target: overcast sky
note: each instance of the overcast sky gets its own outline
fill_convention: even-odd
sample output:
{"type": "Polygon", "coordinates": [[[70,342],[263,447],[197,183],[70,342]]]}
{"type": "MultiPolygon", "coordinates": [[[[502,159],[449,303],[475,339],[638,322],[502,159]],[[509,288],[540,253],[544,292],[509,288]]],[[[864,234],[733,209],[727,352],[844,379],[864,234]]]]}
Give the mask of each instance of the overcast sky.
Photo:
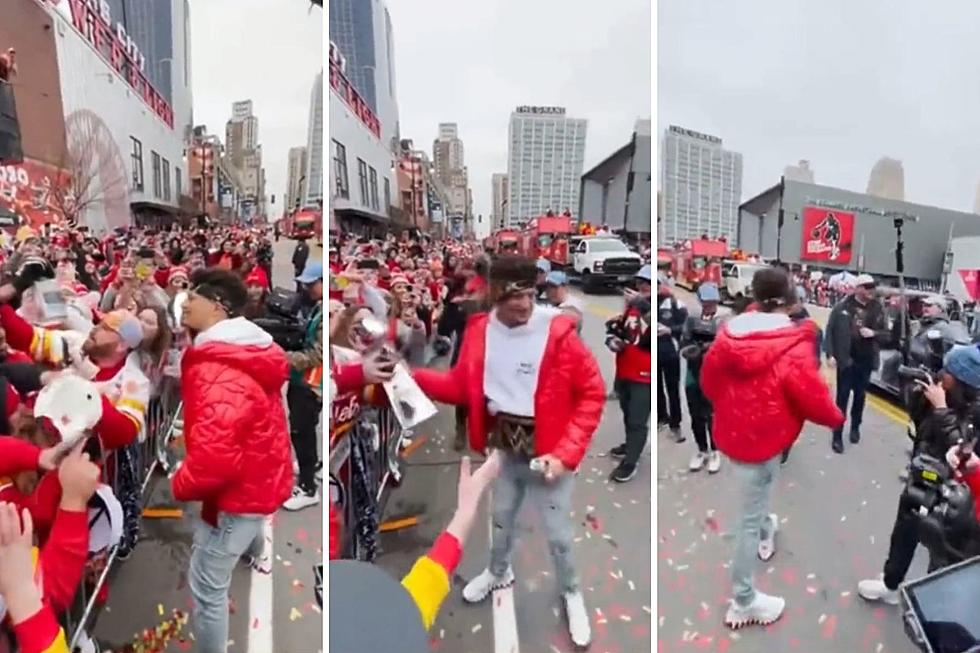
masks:
{"type": "Polygon", "coordinates": [[[458,0],[387,0],[394,34],[397,92],[402,138],[412,139],[417,147],[431,152],[440,122],[456,122],[463,141],[476,214],[483,214],[486,222],[491,211],[491,174],[507,171],[507,130],[510,113],[518,105],[557,105],[567,107],[568,116],[588,119],[585,165],[587,169],[630,141],[635,119],[651,117],[651,0],[620,0],[601,4],[590,0],[495,0],[465,3],[458,0]]]}
{"type": "Polygon", "coordinates": [[[292,146],[306,146],[311,93],[316,74],[323,68],[324,11],[314,7],[306,0],[193,0],[191,8],[193,105],[195,125],[207,125],[209,132],[225,140],[225,125],[231,116],[231,106],[234,101],[252,99],[259,122],[259,141],[262,146],[268,196],[276,195],[276,204],[270,207],[271,215],[280,216],[287,175],[288,151],[292,146]]]}
{"type": "Polygon", "coordinates": [[[976,30],[980,22],[980,3],[973,0],[860,2],[849,0],[741,0],[732,3],[713,0],[660,0],[658,18],[658,121],[661,135],[666,125],[675,124],[722,137],[725,147],[744,154],[743,201],[778,182],[785,166],[807,158],[815,170],[817,183],[865,192],[871,167],[882,155],[899,159],[904,163],[906,200],[961,210],[972,210],[980,171],[980,43],[976,30]]]}

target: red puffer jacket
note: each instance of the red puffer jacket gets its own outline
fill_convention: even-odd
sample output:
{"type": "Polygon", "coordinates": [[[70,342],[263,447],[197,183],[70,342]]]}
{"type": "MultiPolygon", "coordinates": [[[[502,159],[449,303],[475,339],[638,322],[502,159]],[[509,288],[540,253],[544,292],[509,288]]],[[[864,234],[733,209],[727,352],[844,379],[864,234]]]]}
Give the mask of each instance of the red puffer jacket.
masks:
{"type": "Polygon", "coordinates": [[[714,408],[713,438],[719,450],[737,462],[754,463],[766,461],[783,451],[797,439],[806,420],[831,428],[839,428],[845,420],[819,373],[815,358],[816,328],[812,323],[795,324],[784,314],[753,313],[742,314],[725,324],[705,357],[701,373],[701,387],[714,408]]]}
{"type": "MultiPolygon", "coordinates": [[[[574,320],[563,315],[551,319],[547,344],[541,361],[534,401],[536,455],[554,454],[569,469],[576,469],[584,456],[600,420],[605,403],[605,386],[595,358],[578,337],[574,320]]],[[[487,410],[483,384],[488,313],[474,315],[467,324],[457,364],[450,371],[415,370],[413,376],[423,391],[434,401],[468,407],[468,429],[471,449],[482,452],[486,449],[491,417],[487,410]]]]}
{"type": "Polygon", "coordinates": [[[266,332],[242,317],[221,322],[199,335],[182,358],[182,394],[184,402],[184,429],[187,455],[172,481],[173,496],[180,501],[202,501],[202,519],[215,526],[218,511],[239,514],[270,514],[275,512],[290,494],[293,485],[290,440],[281,390],[288,377],[288,364],[285,354],[266,332]]]}

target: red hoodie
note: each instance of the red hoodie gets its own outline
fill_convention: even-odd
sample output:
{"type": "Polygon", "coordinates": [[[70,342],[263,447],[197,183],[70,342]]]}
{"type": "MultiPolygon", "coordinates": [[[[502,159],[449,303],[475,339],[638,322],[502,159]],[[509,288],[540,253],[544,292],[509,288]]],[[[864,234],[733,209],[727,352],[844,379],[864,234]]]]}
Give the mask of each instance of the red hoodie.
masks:
{"type": "Polygon", "coordinates": [[[806,420],[834,429],[843,425],[844,419],[819,373],[816,359],[816,327],[811,323],[795,324],[784,314],[752,312],[741,315],[726,323],[705,357],[701,373],[701,387],[714,409],[713,438],[719,450],[737,462],[756,463],[767,461],[783,451],[797,439],[806,420]]]}

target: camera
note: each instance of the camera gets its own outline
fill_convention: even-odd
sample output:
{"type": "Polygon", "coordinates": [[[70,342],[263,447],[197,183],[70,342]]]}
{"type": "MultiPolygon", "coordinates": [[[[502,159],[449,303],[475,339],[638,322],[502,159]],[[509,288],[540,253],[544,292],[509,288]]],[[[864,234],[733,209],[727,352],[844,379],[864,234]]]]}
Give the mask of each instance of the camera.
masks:
{"type": "Polygon", "coordinates": [[[698,318],[694,322],[692,327],[687,335],[691,342],[680,350],[680,355],[690,362],[693,361],[699,361],[715,339],[717,334],[717,325],[714,319],[708,319],[698,318]]]}

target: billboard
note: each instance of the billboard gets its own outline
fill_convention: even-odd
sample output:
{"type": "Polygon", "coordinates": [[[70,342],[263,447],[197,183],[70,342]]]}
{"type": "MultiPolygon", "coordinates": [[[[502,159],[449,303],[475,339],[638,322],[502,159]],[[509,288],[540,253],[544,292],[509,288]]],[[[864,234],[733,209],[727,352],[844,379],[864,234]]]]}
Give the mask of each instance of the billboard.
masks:
{"type": "Polygon", "coordinates": [[[838,265],[848,265],[852,259],[855,216],[854,213],[809,206],[803,208],[800,261],[820,262],[838,265]]]}
{"type": "Polygon", "coordinates": [[[6,220],[15,219],[17,223],[35,226],[45,223],[60,221],[63,217],[62,206],[68,202],[71,178],[67,172],[56,167],[26,158],[22,163],[14,165],[0,165],[0,213],[6,220]]]}

